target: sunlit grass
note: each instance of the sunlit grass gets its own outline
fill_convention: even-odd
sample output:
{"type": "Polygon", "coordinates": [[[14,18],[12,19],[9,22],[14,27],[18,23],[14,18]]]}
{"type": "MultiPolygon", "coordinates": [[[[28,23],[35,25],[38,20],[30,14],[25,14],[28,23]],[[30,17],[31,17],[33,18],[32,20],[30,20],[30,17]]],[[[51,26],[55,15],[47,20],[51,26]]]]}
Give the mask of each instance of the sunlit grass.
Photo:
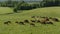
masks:
{"type": "MultiPolygon", "coordinates": [[[[20,13],[9,14],[9,15],[6,14],[6,15],[0,15],[0,34],[31,34],[32,31],[32,34],[60,34],[60,22],[54,22],[54,25],[43,25],[39,23],[36,23],[36,27],[30,26],[29,24],[26,24],[26,25],[20,25],[15,23],[15,21],[22,21],[26,19],[30,20],[31,19],[31,16],[47,16],[50,17],[51,16],[51,17],[57,17],[60,18],[60,7],[37,8],[39,9],[27,10],[27,11],[24,11],[20,13]],[[5,21],[8,21],[9,19],[12,22],[11,24],[7,25],[4,24],[5,21]],[[56,25],[56,26],[55,26],[56,25]]],[[[2,8],[2,7],[0,8],[0,14],[10,13],[13,12],[11,8],[7,8],[5,9],[5,7],[2,8]],[[4,9],[4,10],[3,9],[4,9]]]]}

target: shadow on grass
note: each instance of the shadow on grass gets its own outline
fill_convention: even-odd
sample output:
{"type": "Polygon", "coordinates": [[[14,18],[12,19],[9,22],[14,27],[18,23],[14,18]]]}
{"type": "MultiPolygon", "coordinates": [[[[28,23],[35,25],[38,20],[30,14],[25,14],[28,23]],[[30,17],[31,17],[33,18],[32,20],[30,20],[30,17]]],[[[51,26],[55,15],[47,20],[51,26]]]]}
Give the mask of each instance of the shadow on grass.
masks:
{"type": "MultiPolygon", "coordinates": [[[[1,15],[6,15],[17,14],[15,13],[3,13],[5,14],[0,14],[1,15]]],[[[19,13],[18,11],[17,13],[19,13]]]]}

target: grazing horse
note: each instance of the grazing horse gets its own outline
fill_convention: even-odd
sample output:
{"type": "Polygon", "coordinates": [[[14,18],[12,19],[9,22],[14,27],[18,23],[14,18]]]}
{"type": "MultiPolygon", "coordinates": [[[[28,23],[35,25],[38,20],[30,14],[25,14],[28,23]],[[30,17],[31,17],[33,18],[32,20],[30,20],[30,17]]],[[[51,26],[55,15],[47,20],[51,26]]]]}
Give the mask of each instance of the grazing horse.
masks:
{"type": "Polygon", "coordinates": [[[37,22],[40,22],[40,20],[37,20],[37,22]]]}
{"type": "Polygon", "coordinates": [[[46,20],[45,19],[41,19],[43,20],[40,20],[41,25],[42,24],[46,24],[46,20]]]}
{"type": "Polygon", "coordinates": [[[49,21],[49,18],[45,18],[46,21],[49,21]]]}
{"type": "Polygon", "coordinates": [[[15,23],[19,23],[17,20],[15,23]]]}
{"type": "Polygon", "coordinates": [[[49,19],[52,19],[52,17],[49,17],[49,19]]]}
{"type": "Polygon", "coordinates": [[[59,19],[57,18],[52,18],[53,21],[59,22],[59,19]]]}
{"type": "Polygon", "coordinates": [[[19,22],[19,24],[25,25],[25,23],[23,22],[19,22]]]}
{"type": "Polygon", "coordinates": [[[35,16],[30,17],[33,18],[35,18],[35,16]]]}
{"type": "Polygon", "coordinates": [[[35,26],[35,24],[34,23],[30,23],[30,25],[35,26]]]}
{"type": "Polygon", "coordinates": [[[29,21],[28,20],[24,20],[25,23],[29,23],[29,21]]]}
{"type": "Polygon", "coordinates": [[[35,20],[31,20],[31,22],[37,22],[35,20]]]}
{"type": "Polygon", "coordinates": [[[12,21],[8,21],[4,22],[4,24],[10,24],[11,22],[12,21]]]}
{"type": "Polygon", "coordinates": [[[46,21],[46,24],[52,24],[54,23],[50,21],[46,21]]]}

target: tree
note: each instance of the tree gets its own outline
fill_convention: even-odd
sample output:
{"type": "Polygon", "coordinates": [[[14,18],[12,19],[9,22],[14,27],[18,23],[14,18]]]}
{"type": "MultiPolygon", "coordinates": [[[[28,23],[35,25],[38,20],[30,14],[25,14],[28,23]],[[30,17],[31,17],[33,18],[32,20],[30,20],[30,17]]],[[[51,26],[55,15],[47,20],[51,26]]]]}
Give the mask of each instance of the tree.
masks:
{"type": "Polygon", "coordinates": [[[17,9],[15,8],[12,10],[16,13],[17,13],[17,9]]]}
{"type": "Polygon", "coordinates": [[[12,0],[8,0],[7,3],[10,4],[12,3],[12,0]]]}
{"type": "Polygon", "coordinates": [[[42,0],[46,3],[43,5],[47,7],[48,6],[58,6],[60,2],[59,0],[42,0]]]}
{"type": "Polygon", "coordinates": [[[13,0],[8,0],[7,3],[7,7],[12,7],[13,6],[12,1],[13,0]]]}

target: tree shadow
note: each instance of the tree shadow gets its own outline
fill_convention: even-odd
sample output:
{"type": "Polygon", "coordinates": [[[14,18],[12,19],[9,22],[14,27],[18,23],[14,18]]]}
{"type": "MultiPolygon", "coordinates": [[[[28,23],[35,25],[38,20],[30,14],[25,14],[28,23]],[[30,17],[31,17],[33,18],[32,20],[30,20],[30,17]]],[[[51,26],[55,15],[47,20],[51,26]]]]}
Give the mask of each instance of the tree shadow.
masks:
{"type": "Polygon", "coordinates": [[[1,15],[6,15],[15,14],[13,13],[3,13],[5,14],[0,14],[1,15]]]}

